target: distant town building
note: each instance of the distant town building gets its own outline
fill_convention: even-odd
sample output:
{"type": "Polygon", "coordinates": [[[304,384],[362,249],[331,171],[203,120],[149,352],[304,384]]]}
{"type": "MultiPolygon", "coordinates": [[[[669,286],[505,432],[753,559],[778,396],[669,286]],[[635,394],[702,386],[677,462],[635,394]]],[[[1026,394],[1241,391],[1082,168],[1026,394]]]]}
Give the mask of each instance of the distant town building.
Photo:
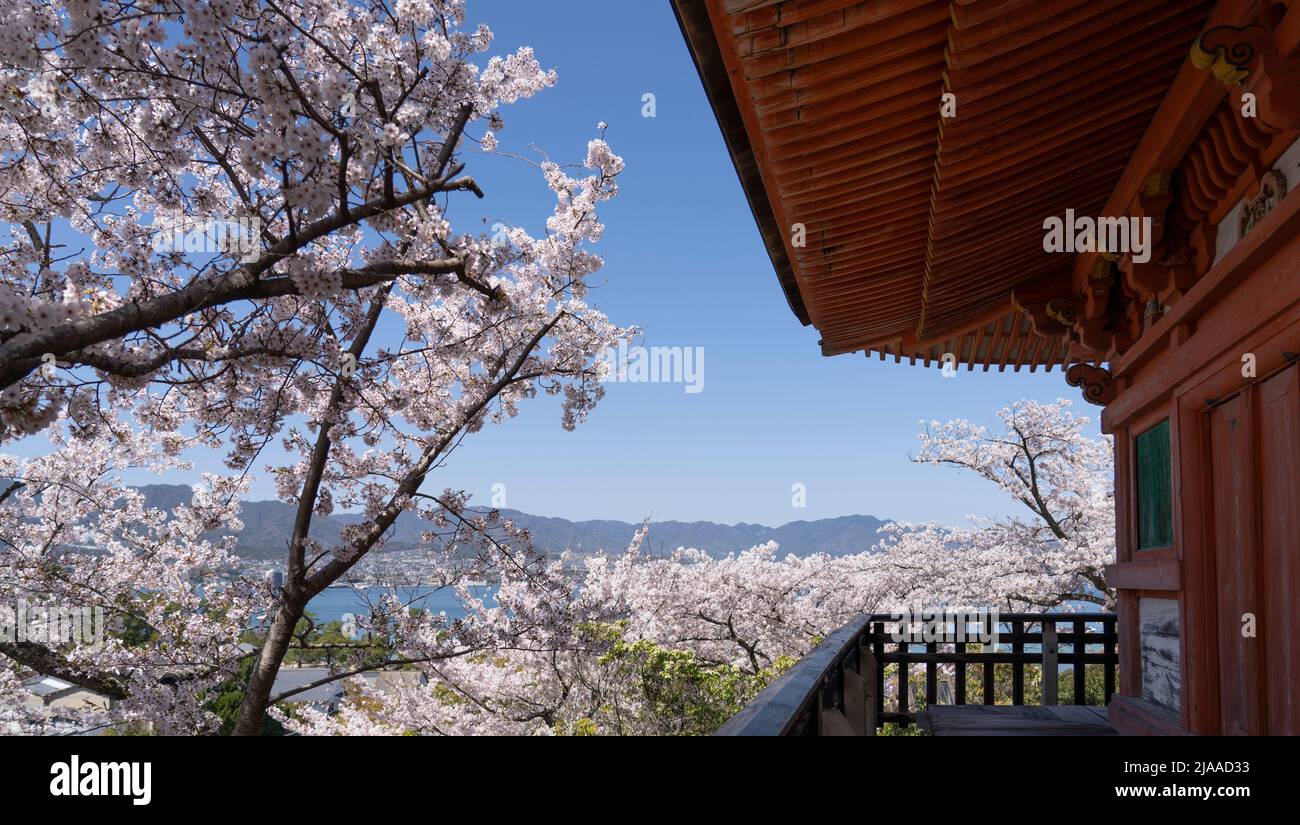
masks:
{"type": "Polygon", "coordinates": [[[360,675],[368,689],[379,692],[390,692],[399,688],[417,687],[426,683],[427,679],[423,671],[413,670],[389,670],[369,672],[360,675]]]}
{"type": "MultiPolygon", "coordinates": [[[[304,705],[325,713],[333,713],[337,711],[344,694],[342,679],[312,687],[285,700],[288,703],[304,705]]],[[[315,683],[329,676],[331,670],[320,667],[304,667],[300,668],[284,667],[278,672],[271,692],[274,696],[315,683]]]]}
{"type": "Polygon", "coordinates": [[[37,674],[21,682],[28,695],[28,704],[37,707],[46,708],[53,713],[62,710],[84,710],[88,709],[107,710],[111,700],[99,694],[56,677],[37,674]]]}
{"type": "MultiPolygon", "coordinates": [[[[285,704],[300,704],[328,714],[338,711],[347,690],[345,683],[348,677],[342,677],[334,681],[312,687],[285,700],[285,704]]],[[[427,678],[422,671],[414,670],[367,672],[359,675],[367,690],[385,693],[402,688],[416,687],[427,683],[427,678]]],[[[286,667],[281,669],[277,675],[272,691],[273,696],[315,683],[331,675],[331,669],[323,667],[286,667]]]]}

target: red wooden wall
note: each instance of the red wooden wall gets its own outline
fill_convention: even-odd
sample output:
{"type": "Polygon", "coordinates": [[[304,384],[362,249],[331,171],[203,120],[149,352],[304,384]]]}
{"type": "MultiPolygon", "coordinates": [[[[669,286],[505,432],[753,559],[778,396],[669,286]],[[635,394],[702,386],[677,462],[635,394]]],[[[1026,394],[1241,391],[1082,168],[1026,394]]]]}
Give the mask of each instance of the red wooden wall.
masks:
{"type": "Polygon", "coordinates": [[[1116,367],[1123,389],[1103,414],[1103,428],[1115,434],[1119,558],[1107,578],[1120,589],[1122,697],[1112,706],[1112,722],[1125,733],[1189,731],[1204,734],[1300,734],[1300,355],[1300,196],[1294,194],[1275,209],[1196,285],[1153,333],[1164,335],[1155,352],[1148,350],[1140,368],[1116,367]],[[1133,437],[1166,417],[1171,420],[1174,540],[1168,549],[1136,550],[1133,437]],[[1143,700],[1137,601],[1142,597],[1177,598],[1180,618],[1181,702],[1175,714],[1143,700]],[[1243,616],[1254,615],[1254,635],[1243,634],[1243,616]],[[1254,357],[1254,375],[1242,374],[1246,354],[1254,357]]]}

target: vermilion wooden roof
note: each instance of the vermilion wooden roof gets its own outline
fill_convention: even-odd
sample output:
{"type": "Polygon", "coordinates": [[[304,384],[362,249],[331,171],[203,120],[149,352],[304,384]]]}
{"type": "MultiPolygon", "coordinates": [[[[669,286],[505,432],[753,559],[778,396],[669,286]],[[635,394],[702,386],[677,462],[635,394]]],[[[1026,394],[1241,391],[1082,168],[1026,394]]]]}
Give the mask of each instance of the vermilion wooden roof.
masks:
{"type": "Polygon", "coordinates": [[[1058,276],[1067,283],[1072,258],[1042,251],[1043,219],[1072,210],[1097,217],[1214,3],[1196,0],[672,0],[787,297],[800,321],[817,326],[825,355],[862,350],[938,363],[947,351],[969,366],[1053,366],[1069,359],[1068,342],[1031,335],[1028,319],[1012,307],[1011,290],[1023,282],[1058,276]],[[957,117],[940,117],[941,95],[956,94],[957,117]],[[792,226],[806,227],[806,246],[792,246],[792,226]]]}

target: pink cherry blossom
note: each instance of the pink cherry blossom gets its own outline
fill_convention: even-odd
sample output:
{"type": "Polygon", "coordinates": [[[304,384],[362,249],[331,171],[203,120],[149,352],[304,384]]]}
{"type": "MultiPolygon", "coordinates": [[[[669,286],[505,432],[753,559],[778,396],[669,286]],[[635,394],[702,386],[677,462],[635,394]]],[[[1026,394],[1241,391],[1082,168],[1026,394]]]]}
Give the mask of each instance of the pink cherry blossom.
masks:
{"type": "MultiPolygon", "coordinates": [[[[16,482],[0,508],[0,590],[110,606],[120,621],[151,629],[147,646],[110,641],[103,650],[0,648],[5,664],[59,672],[113,696],[115,717],[165,730],[209,731],[215,722],[198,697],[236,671],[242,656],[235,644],[252,616],[270,622],[241,713],[240,732],[256,730],[272,698],[268,692],[308,600],[385,545],[388,527],[408,511],[451,530],[462,544],[483,543],[500,527],[466,515],[456,493],[429,494],[425,484],[464,437],[512,416],[538,392],[561,395],[563,427],[580,424],[601,396],[595,355],[628,333],[587,304],[585,281],[602,263],[587,247],[603,234],[595,207],[615,195],[622,161],[600,140],[588,147],[585,170],[547,175],[558,200],[541,237],[514,230],[505,246],[480,232],[466,138],[492,146],[507,104],[533,96],[557,81],[528,48],[492,56],[490,29],[460,30],[466,14],[461,0],[338,3],[333,0],[169,0],[144,6],[115,0],[2,0],[4,66],[0,150],[6,171],[0,218],[12,229],[0,255],[0,441],[42,432],[56,447],[44,458],[10,462],[4,475],[16,482]],[[279,496],[297,509],[282,592],[227,577],[238,523],[238,486],[259,471],[273,474],[279,496]],[[191,505],[166,513],[148,511],[121,477],[140,467],[171,471],[187,446],[222,451],[230,476],[210,479],[191,505]],[[178,250],[158,241],[165,226],[200,227],[231,223],[254,228],[248,246],[201,242],[178,250]],[[335,547],[309,539],[312,518],[336,508],[363,514],[335,547]],[[283,466],[266,466],[262,448],[278,440],[295,457],[283,466]],[[81,244],[53,245],[51,229],[81,235],[81,244]]],[[[510,638],[520,620],[496,621],[492,612],[453,646],[424,624],[409,629],[430,655],[459,654],[510,638]]],[[[524,536],[516,549],[487,553],[485,563],[532,570],[541,564],[524,536]]],[[[520,612],[559,593],[559,584],[529,575],[533,602],[518,597],[520,612]]],[[[538,607],[537,622],[565,617],[538,607]]]]}

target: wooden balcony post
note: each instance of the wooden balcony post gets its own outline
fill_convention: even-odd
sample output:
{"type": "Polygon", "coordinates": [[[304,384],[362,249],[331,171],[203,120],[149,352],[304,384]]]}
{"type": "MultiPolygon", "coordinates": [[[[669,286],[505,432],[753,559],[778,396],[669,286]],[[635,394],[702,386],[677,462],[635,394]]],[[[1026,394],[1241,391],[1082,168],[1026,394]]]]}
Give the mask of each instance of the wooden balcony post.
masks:
{"type": "Polygon", "coordinates": [[[1046,620],[1042,621],[1042,705],[1047,706],[1053,706],[1058,704],[1058,685],[1059,681],[1057,632],[1055,620],[1046,620]]]}
{"type": "Polygon", "coordinates": [[[1074,705],[1086,705],[1086,665],[1084,659],[1087,651],[1086,638],[1087,629],[1084,621],[1076,619],[1073,623],[1073,629],[1077,640],[1073,651],[1079,655],[1076,657],[1077,663],[1073,671],[1074,695],[1074,705]]]}
{"type": "Polygon", "coordinates": [[[1108,705],[1115,690],[1116,663],[1117,655],[1116,651],[1117,631],[1116,620],[1113,616],[1103,620],[1104,653],[1106,658],[1104,666],[1104,702],[1108,705]]]}
{"type": "Polygon", "coordinates": [[[1024,659],[1023,655],[1024,651],[1024,621],[1017,619],[1011,622],[1012,636],[1012,652],[1016,655],[1012,665],[1013,676],[1012,687],[1012,705],[1020,706],[1024,704],[1024,659]]]}
{"type": "MultiPolygon", "coordinates": [[[[982,666],[983,690],[983,704],[988,705],[996,705],[995,684],[995,665],[991,657],[985,656],[982,666]]],[[[993,635],[997,633],[997,628],[991,618],[985,616],[983,620],[985,625],[984,631],[988,635],[993,635]]],[[[983,643],[980,651],[985,654],[996,654],[998,645],[991,643],[983,643]]]]}
{"type": "Polygon", "coordinates": [[[833,708],[821,708],[818,717],[818,736],[853,736],[858,735],[851,724],[840,710],[833,708]]]}
{"type": "Polygon", "coordinates": [[[966,704],[967,690],[967,664],[965,657],[967,650],[967,644],[964,640],[965,627],[963,623],[962,631],[955,637],[962,640],[954,642],[955,665],[954,670],[954,704],[961,705],[966,704]]]}
{"type": "MultiPolygon", "coordinates": [[[[868,735],[867,724],[869,715],[868,704],[870,700],[867,680],[859,673],[849,668],[844,668],[843,676],[844,715],[854,734],[858,736],[868,735]]],[[[871,705],[874,710],[873,701],[871,705]]]]}
{"type": "MultiPolygon", "coordinates": [[[[906,642],[900,642],[898,645],[897,682],[898,713],[905,715],[909,713],[910,684],[910,670],[909,661],[910,645],[906,642]]],[[[906,720],[899,723],[907,726],[906,720]]]]}
{"type": "Polygon", "coordinates": [[[865,698],[864,724],[866,736],[875,736],[877,727],[877,708],[878,704],[877,687],[877,660],[868,647],[864,645],[861,652],[860,674],[864,682],[865,698]]]}
{"type": "Polygon", "coordinates": [[[876,622],[872,625],[871,646],[871,652],[875,674],[875,687],[874,692],[876,700],[876,710],[877,718],[884,713],[884,702],[886,694],[885,684],[884,647],[885,626],[883,622],[876,622]]]}

